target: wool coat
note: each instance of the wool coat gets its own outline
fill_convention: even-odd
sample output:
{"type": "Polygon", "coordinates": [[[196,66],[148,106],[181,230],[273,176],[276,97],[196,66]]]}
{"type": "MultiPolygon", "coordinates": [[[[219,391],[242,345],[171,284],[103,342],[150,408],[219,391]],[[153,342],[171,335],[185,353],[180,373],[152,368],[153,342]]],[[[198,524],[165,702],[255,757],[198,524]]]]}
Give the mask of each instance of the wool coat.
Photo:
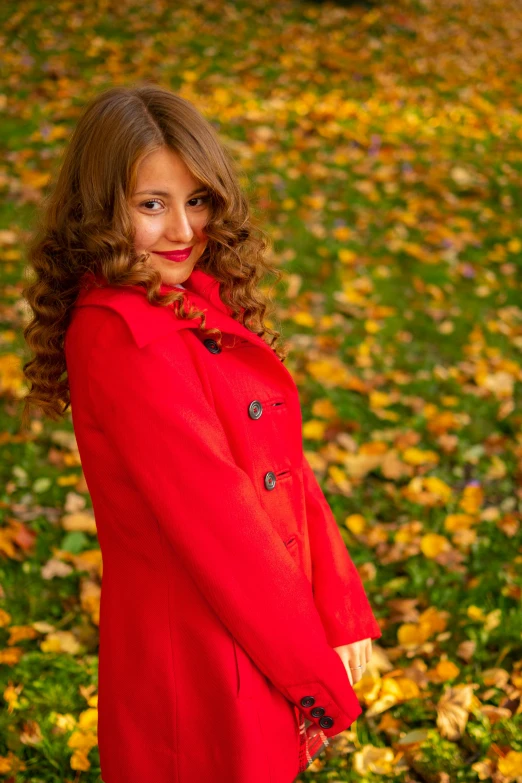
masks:
{"type": "Polygon", "coordinates": [[[103,783],[292,783],[303,768],[303,718],[316,724],[329,738],[349,728],[362,711],[343,664],[333,647],[382,635],[359,576],[316,477],[304,455],[299,394],[292,375],[270,345],[235,319],[220,297],[220,281],[196,266],[185,285],[184,298],[206,311],[206,326],[221,329],[222,347],[198,330],[200,317],[183,321],[174,308],[150,305],[141,286],[114,287],[87,272],[65,334],[65,353],[70,388],[72,421],[95,518],[103,563],[99,632],[98,741],[103,783]]]}

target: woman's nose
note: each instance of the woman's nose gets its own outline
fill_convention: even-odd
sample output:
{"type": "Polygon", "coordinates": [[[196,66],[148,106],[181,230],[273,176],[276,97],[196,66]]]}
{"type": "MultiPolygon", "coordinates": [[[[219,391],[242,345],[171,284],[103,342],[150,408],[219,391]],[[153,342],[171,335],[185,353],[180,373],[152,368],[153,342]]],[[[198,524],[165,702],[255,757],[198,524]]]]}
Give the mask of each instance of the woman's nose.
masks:
{"type": "Polygon", "coordinates": [[[166,229],[166,233],[169,240],[175,242],[185,242],[189,243],[192,239],[194,235],[189,219],[184,208],[180,209],[174,209],[170,220],[166,229]]]}

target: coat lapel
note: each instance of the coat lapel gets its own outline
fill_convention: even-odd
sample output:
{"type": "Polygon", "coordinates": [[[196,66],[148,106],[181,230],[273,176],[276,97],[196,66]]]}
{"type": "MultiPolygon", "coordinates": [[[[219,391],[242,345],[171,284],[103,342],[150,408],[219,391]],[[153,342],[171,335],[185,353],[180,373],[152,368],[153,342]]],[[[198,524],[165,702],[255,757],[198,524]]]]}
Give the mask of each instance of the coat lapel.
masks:
{"type": "MultiPolygon", "coordinates": [[[[129,286],[121,287],[107,285],[102,277],[87,272],[82,279],[82,285],[75,306],[80,307],[95,304],[112,308],[119,312],[126,320],[138,346],[142,347],[152,340],[175,330],[186,328],[197,329],[202,318],[182,319],[176,318],[173,312],[173,306],[165,307],[153,307],[148,303],[143,288],[139,286],[129,286]]],[[[183,284],[185,298],[195,306],[206,312],[206,328],[218,328],[221,332],[235,335],[269,352],[280,361],[272,348],[260,337],[231,317],[232,310],[221,301],[220,294],[221,282],[201,269],[194,269],[188,279],[183,284]]],[[[163,283],[160,289],[161,293],[166,293],[175,287],[163,283]]]]}

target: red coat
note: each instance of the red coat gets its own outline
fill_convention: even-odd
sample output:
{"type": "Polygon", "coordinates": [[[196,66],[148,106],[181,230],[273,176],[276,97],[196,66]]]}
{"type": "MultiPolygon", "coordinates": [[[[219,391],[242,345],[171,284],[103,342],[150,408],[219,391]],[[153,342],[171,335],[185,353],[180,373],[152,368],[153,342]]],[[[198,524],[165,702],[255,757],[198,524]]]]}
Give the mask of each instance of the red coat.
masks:
{"type": "Polygon", "coordinates": [[[150,306],[141,287],[83,288],[73,310],[65,344],[73,423],[86,481],[91,496],[103,561],[99,650],[98,737],[103,783],[200,783],[213,780],[231,783],[292,783],[303,766],[299,724],[303,716],[319,725],[329,738],[349,728],[362,711],[340,657],[331,647],[382,635],[356,569],[348,553],[331,510],[303,453],[301,409],[295,381],[277,355],[262,339],[234,320],[219,297],[219,281],[197,268],[185,284],[187,297],[207,312],[207,326],[217,326],[223,332],[223,350],[196,329],[200,319],[179,320],[172,309],[150,306]]]}

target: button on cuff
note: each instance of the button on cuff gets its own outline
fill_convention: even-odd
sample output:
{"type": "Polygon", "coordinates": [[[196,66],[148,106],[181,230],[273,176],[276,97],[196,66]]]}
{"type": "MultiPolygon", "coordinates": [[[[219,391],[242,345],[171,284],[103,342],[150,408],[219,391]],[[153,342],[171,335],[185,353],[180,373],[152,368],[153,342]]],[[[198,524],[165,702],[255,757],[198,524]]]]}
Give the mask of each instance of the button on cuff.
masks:
{"type": "Polygon", "coordinates": [[[325,715],[319,719],[319,725],[323,728],[329,728],[333,726],[334,725],[334,721],[332,717],[327,715],[325,715]]]}
{"type": "Polygon", "coordinates": [[[348,729],[363,712],[358,701],[353,705],[353,709],[346,712],[342,710],[326,688],[319,687],[317,683],[305,682],[287,687],[286,691],[290,700],[299,708],[306,717],[322,730],[327,737],[334,736],[343,731],[348,729]]]}

